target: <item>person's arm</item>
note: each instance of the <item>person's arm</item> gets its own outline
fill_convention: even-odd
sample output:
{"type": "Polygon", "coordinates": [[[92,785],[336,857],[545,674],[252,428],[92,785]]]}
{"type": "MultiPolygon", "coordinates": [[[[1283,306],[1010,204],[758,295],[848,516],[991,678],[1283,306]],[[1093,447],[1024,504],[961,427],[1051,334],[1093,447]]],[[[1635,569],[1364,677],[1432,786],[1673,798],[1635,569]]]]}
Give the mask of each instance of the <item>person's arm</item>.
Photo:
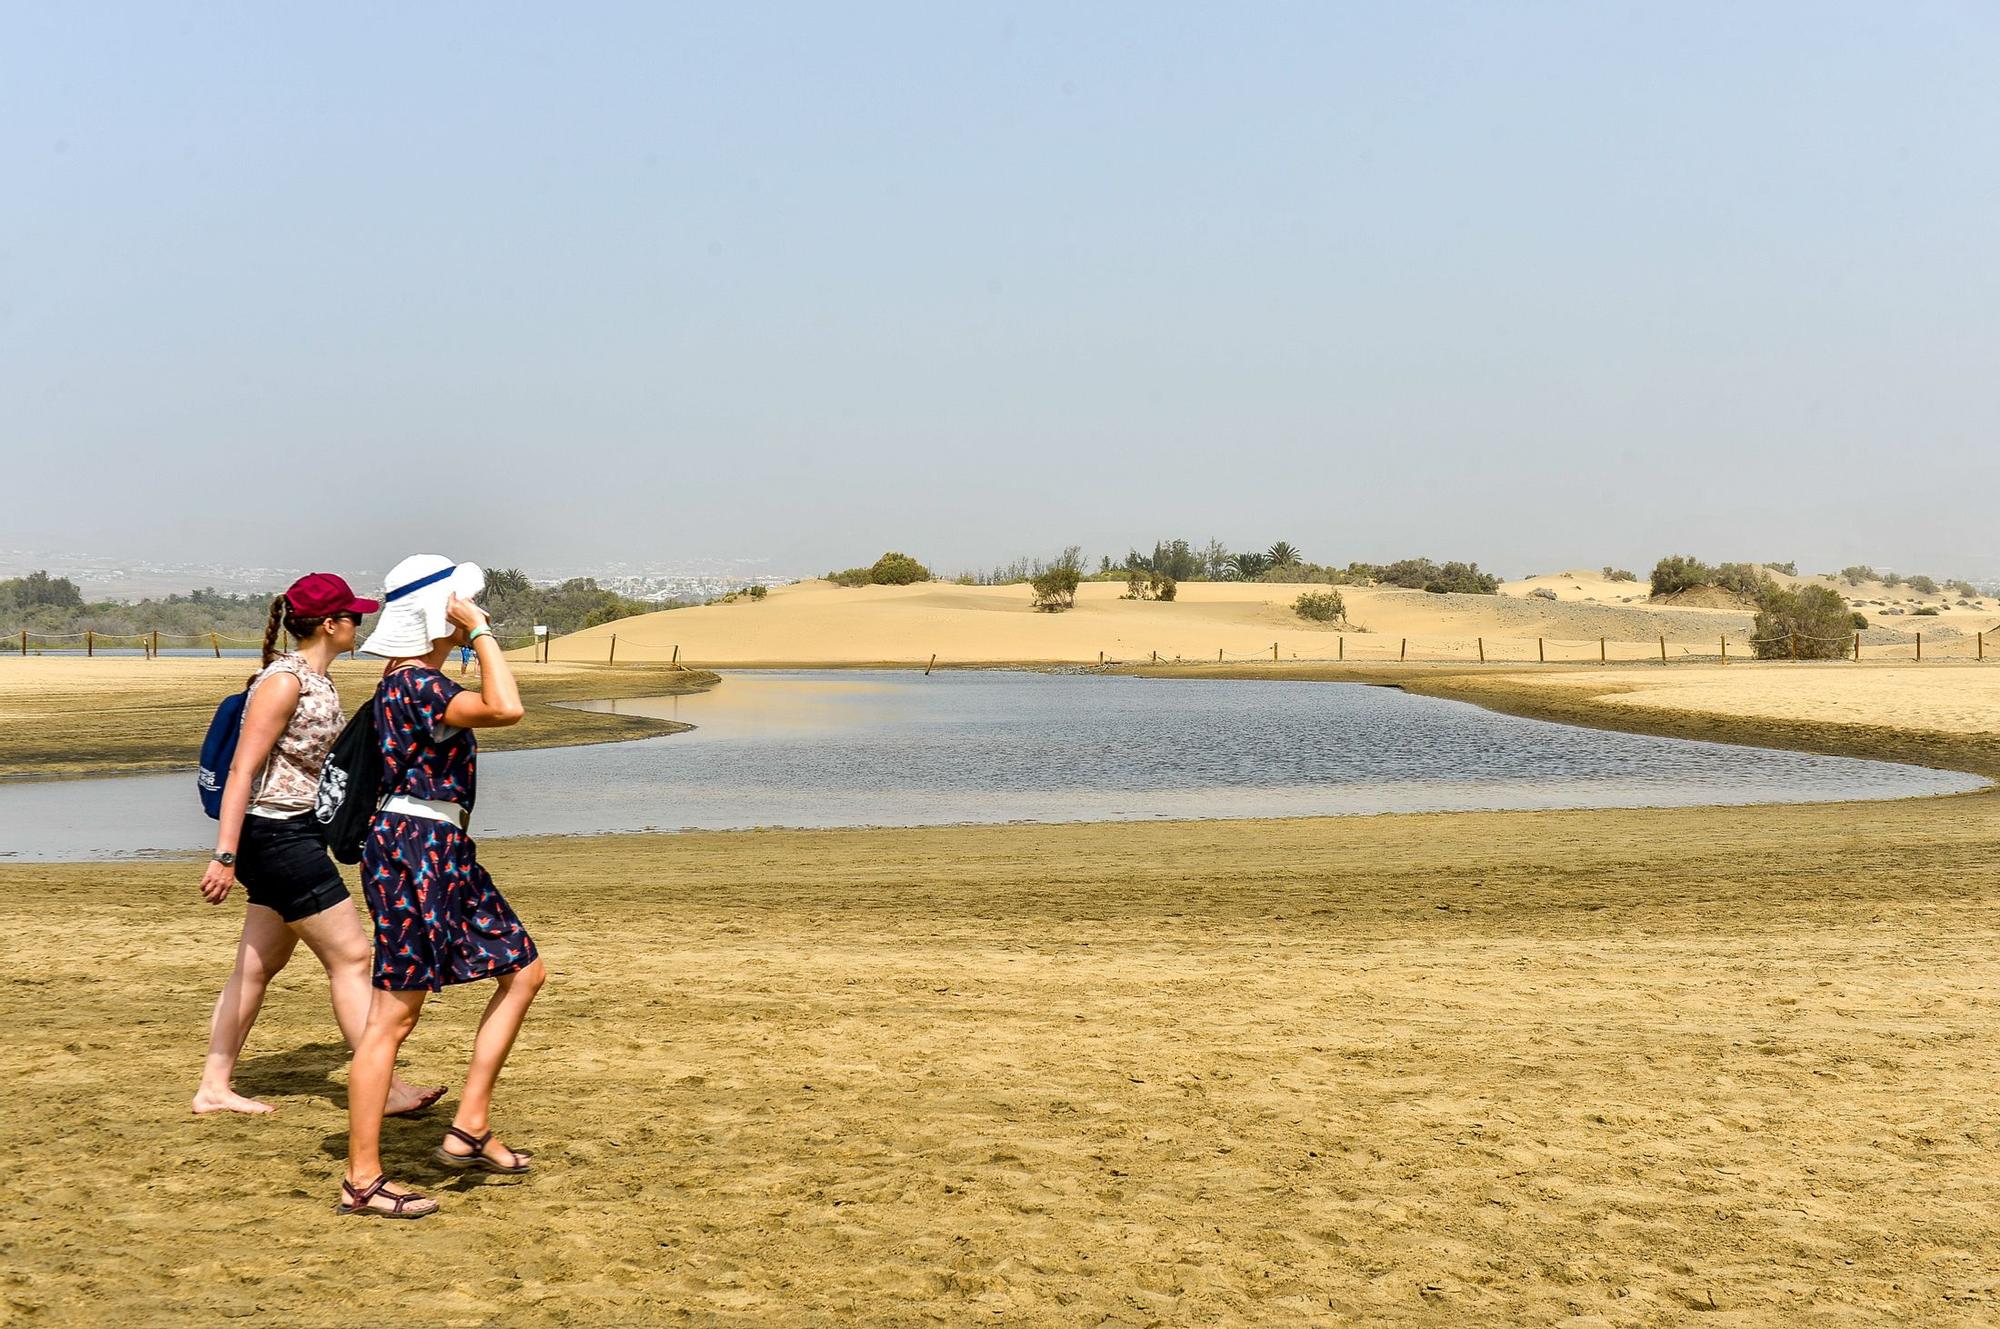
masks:
{"type": "MultiPolygon", "coordinates": [[[[506,727],[518,723],[524,714],[517,684],[501,648],[489,630],[480,634],[472,645],[481,667],[481,688],[479,692],[461,691],[451,699],[442,718],[443,723],[460,728],[506,727]]],[[[447,617],[464,635],[487,625],[487,615],[476,604],[453,595],[448,602],[447,617]]]]}
{"type": "MultiPolygon", "coordinates": [[[[300,697],[300,680],[287,670],[268,675],[244,711],[238,743],[225,783],[215,853],[236,854],[239,848],[242,828],[257,777],[292,717],[300,697]]],[[[235,868],[210,860],[199,887],[204,898],[211,904],[221,904],[235,882],[235,868]]]]}

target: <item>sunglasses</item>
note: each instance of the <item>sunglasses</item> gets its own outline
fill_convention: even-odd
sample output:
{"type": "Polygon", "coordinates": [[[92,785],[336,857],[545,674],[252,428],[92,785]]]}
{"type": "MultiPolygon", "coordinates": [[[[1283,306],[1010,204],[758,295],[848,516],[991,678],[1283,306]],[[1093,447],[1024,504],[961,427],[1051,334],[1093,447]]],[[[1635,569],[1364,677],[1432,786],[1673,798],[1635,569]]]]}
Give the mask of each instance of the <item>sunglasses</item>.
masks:
{"type": "Polygon", "coordinates": [[[345,621],[359,627],[364,617],[360,614],[352,611],[342,611],[329,616],[334,621],[345,621]]]}

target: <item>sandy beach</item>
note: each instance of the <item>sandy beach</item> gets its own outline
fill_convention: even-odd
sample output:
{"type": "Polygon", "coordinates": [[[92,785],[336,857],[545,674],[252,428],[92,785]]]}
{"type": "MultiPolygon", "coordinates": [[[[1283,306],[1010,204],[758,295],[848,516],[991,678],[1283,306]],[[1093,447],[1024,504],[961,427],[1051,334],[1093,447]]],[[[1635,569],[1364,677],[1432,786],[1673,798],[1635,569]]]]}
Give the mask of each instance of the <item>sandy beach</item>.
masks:
{"type": "MultiPolygon", "coordinates": [[[[236,917],[195,903],[190,864],[0,868],[0,907],[15,954],[0,1067],[17,1089],[0,1131],[9,1158],[0,1217],[13,1324],[349,1322],[402,1310],[437,1324],[1016,1324],[1661,1323],[1696,1308],[1744,1325],[1973,1323],[1995,1314],[2000,1168],[1993,1149],[1995,802],[1978,796],[1881,806],[687,836],[493,844],[489,860],[542,940],[555,976],[502,1084],[502,1129],[546,1159],[546,1172],[521,1186],[441,1184],[447,1215],[411,1227],[334,1221],[330,1208],[343,1136],[343,1058],[309,964],[281,976],[240,1078],[281,1107],[269,1121],[187,1116],[210,990],[226,970],[236,917]],[[396,1269],[394,1298],[365,1270],[396,1269]]],[[[409,1047],[416,1073],[455,1071],[480,1000],[470,992],[439,1001],[409,1047]]],[[[423,1160],[442,1123],[391,1123],[389,1158],[406,1177],[440,1185],[423,1160]]]]}
{"type": "MultiPolygon", "coordinates": [[[[268,1120],[189,1117],[209,1000],[227,969],[238,913],[197,903],[193,862],[0,866],[0,911],[15,952],[0,1069],[20,1090],[1,1119],[0,1216],[8,1324],[339,1322],[417,1311],[438,1325],[614,1323],[1143,1325],[1407,1323],[1642,1325],[1708,1312],[1740,1325],[1978,1323],[1995,1315],[2000,1171],[1993,1140],[1996,797],[1989,793],[1883,804],[496,840],[483,853],[541,941],[555,976],[502,1084],[501,1128],[547,1162],[526,1184],[435,1177],[423,1162],[444,1121],[390,1124],[391,1163],[444,1198],[446,1216],[408,1227],[334,1221],[346,1071],[315,967],[297,962],[277,983],[238,1082],[281,1106],[268,1120]],[[394,1266],[396,1295],[356,1272],[394,1266]]],[[[2000,775],[1990,678],[1975,666],[1730,665],[1725,668],[1205,667],[1195,673],[1378,680],[1548,718],[1913,759],[2000,775]]],[[[437,1001],[409,1047],[413,1074],[456,1075],[480,995],[437,1001]]],[[[43,665],[60,687],[16,690],[11,717],[110,661],[43,665]]],[[[96,674],[100,703],[131,686],[96,674]]]]}

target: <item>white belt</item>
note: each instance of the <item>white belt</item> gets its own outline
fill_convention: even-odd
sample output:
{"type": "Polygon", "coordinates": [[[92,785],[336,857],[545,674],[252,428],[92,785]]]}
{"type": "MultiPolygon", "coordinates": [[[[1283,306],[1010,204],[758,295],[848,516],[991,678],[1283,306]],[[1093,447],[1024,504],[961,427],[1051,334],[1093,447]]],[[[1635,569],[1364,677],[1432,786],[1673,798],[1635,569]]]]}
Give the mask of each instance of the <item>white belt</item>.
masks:
{"type": "Polygon", "coordinates": [[[466,810],[455,802],[423,799],[404,794],[395,794],[387,797],[379,806],[378,811],[431,819],[450,824],[463,830],[468,819],[466,810]]]}

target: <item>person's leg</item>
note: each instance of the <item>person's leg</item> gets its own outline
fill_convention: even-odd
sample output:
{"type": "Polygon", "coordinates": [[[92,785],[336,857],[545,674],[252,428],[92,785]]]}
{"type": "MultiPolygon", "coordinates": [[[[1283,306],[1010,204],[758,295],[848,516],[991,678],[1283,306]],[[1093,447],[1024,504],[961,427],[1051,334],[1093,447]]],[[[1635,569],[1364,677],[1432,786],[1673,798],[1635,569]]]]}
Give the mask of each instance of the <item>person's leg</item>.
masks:
{"type": "Polygon", "coordinates": [[[292,954],[296,938],[279,913],[260,905],[246,903],[245,918],[234,967],[218,999],[211,1019],[211,1037],[200,1085],[191,1103],[195,1114],[225,1111],[262,1114],[276,1110],[269,1105],[233,1092],[230,1085],[237,1059],[258,1013],[270,979],[281,970],[292,954]]]}
{"type": "MultiPolygon", "coordinates": [[[[308,946],[326,969],[335,1018],[350,1049],[357,1049],[367,1023],[374,993],[370,978],[372,944],[351,901],[343,900],[339,904],[293,922],[290,927],[308,946]]],[[[443,1085],[421,1092],[394,1075],[393,1067],[385,1111],[391,1115],[412,1111],[435,1101],[445,1093],[443,1085]]]]}
{"type": "MultiPolygon", "coordinates": [[[[353,1058],[349,1088],[350,1128],[349,1159],[345,1179],[351,1186],[366,1187],[384,1174],[379,1151],[382,1121],[394,1065],[401,1046],[417,1022],[427,993],[423,990],[399,991],[376,989],[368,1017],[353,1058]]],[[[372,1207],[386,1207],[370,1200],[372,1207]]]]}
{"type": "MultiPolygon", "coordinates": [[[[539,957],[524,968],[498,977],[496,990],[480,1020],[466,1082],[452,1125],[475,1137],[488,1132],[493,1090],[528,1010],[548,978],[544,963],[539,957]]],[[[488,1144],[486,1152],[497,1161],[511,1166],[521,1158],[495,1141],[488,1144]]],[[[461,1141],[448,1135],[443,1147],[453,1155],[468,1155],[473,1151],[461,1141]]]]}

